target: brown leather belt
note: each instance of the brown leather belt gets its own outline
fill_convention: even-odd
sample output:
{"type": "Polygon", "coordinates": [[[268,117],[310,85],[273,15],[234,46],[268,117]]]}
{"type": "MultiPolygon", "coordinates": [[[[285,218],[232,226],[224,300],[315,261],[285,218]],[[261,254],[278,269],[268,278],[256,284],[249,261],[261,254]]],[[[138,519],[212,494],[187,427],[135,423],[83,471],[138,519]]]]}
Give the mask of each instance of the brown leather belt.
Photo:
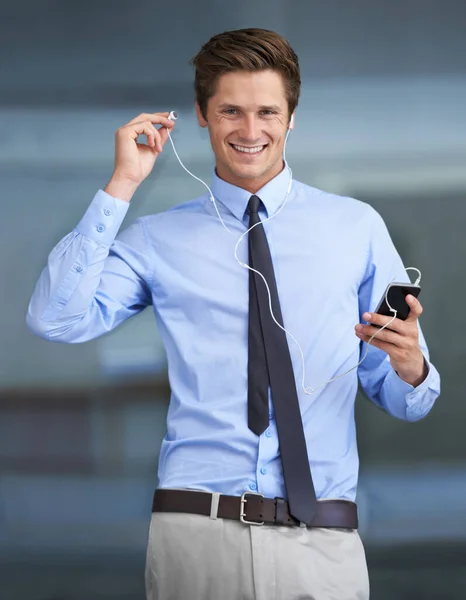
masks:
{"type": "MultiPolygon", "coordinates": [[[[165,512],[188,513],[210,516],[214,518],[222,518],[238,520],[246,524],[255,525],[269,524],[293,526],[300,526],[299,522],[290,515],[287,501],[282,498],[266,498],[259,494],[246,492],[240,497],[185,490],[156,489],[153,501],[152,512],[165,512]]],[[[358,525],[357,505],[353,502],[345,500],[318,500],[317,512],[310,527],[357,529],[358,525]]]]}

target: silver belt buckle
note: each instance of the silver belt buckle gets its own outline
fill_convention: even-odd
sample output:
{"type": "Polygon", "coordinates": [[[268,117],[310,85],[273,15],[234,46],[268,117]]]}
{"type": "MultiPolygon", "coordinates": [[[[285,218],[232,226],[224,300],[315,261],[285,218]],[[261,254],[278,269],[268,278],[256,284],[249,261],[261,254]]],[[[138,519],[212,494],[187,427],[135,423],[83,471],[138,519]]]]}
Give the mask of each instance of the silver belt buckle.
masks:
{"type": "Polygon", "coordinates": [[[264,521],[260,522],[252,521],[245,519],[246,514],[245,510],[245,506],[247,502],[246,496],[252,495],[257,496],[264,498],[263,494],[252,492],[244,492],[240,499],[240,521],[245,524],[254,525],[263,525],[264,521]]]}

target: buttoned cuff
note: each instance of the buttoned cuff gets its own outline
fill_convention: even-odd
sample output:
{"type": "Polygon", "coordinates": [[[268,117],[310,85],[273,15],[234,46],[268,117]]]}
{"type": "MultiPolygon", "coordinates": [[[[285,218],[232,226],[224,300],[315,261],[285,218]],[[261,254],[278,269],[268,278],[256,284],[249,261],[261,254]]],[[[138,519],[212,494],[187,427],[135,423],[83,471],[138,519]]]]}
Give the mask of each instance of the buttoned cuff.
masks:
{"type": "Polygon", "coordinates": [[[115,239],[129,208],[129,202],[113,197],[102,190],[98,190],[91,203],[83,217],[76,227],[76,231],[91,240],[100,245],[110,247],[115,239]]]}

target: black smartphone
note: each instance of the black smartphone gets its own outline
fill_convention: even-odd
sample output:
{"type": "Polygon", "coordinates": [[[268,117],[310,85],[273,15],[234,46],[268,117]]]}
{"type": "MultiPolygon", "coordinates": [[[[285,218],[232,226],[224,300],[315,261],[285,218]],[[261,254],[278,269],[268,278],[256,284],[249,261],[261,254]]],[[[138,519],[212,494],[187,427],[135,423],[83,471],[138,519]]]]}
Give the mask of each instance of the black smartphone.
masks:
{"type": "MultiPolygon", "coordinates": [[[[409,283],[394,282],[387,287],[388,291],[388,302],[393,309],[397,311],[397,318],[404,320],[407,318],[410,311],[410,307],[405,300],[406,296],[410,294],[417,298],[419,295],[421,290],[420,286],[409,283]]],[[[390,311],[390,309],[386,302],[387,290],[385,290],[384,294],[375,310],[376,313],[387,316],[393,317],[394,313],[390,311]]]]}

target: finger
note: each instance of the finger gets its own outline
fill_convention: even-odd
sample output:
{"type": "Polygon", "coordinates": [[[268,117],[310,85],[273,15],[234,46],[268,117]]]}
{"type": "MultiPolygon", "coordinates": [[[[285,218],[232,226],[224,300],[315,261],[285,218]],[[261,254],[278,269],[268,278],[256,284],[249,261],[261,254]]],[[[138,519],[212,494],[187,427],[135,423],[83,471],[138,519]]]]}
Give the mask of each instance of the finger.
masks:
{"type": "MultiPolygon", "coordinates": [[[[160,135],[162,147],[164,146],[168,139],[170,131],[170,129],[165,127],[163,127],[158,130],[159,135],[160,135]]],[[[173,128],[175,126],[174,122],[173,124],[173,128]]]]}
{"type": "Polygon", "coordinates": [[[410,311],[406,320],[408,322],[413,322],[417,320],[423,312],[423,308],[421,304],[417,298],[410,294],[405,297],[407,303],[410,308],[410,311]]]}
{"type": "Polygon", "coordinates": [[[154,143],[153,148],[159,153],[163,152],[162,151],[163,147],[161,136],[159,132],[154,126],[154,125],[150,124],[150,127],[153,135],[154,143]]]}
{"type": "Polygon", "coordinates": [[[131,125],[140,122],[148,121],[154,124],[158,124],[168,128],[172,128],[175,122],[169,119],[168,120],[169,112],[165,112],[161,113],[143,113],[139,115],[127,123],[127,125],[131,125]]]}
{"type": "Polygon", "coordinates": [[[142,113],[130,120],[127,124],[132,124],[138,122],[147,121],[151,121],[152,123],[152,120],[157,118],[162,119],[168,119],[169,113],[167,112],[163,112],[161,113],[142,113]]]}
{"type": "Polygon", "coordinates": [[[382,327],[390,323],[388,328],[399,333],[404,333],[405,328],[403,320],[397,318],[393,318],[394,315],[390,316],[386,316],[375,313],[367,313],[367,312],[362,315],[362,319],[370,324],[375,325],[382,327]]]}
{"type": "Polygon", "coordinates": [[[155,141],[155,150],[160,153],[161,153],[165,144],[168,139],[168,129],[164,127],[158,129],[153,125],[151,123],[151,127],[154,133],[155,141]]]}
{"type": "Polygon", "coordinates": [[[405,338],[398,333],[393,331],[389,329],[380,329],[380,328],[368,325],[356,325],[355,330],[356,335],[362,339],[363,337],[368,339],[374,335],[374,339],[389,343],[395,346],[400,347],[404,347],[405,338]]]}
{"type": "Polygon", "coordinates": [[[373,346],[382,350],[388,354],[390,354],[390,353],[394,348],[393,344],[380,340],[376,338],[372,339],[369,343],[370,337],[371,336],[360,335],[362,336],[357,336],[364,342],[371,346],[373,346]]]}
{"type": "Polygon", "coordinates": [[[124,133],[129,131],[132,138],[136,140],[139,135],[146,135],[147,139],[148,145],[155,150],[160,153],[162,150],[162,146],[161,137],[159,132],[151,122],[147,121],[137,122],[130,125],[125,126],[119,130],[120,133],[124,133]]]}

